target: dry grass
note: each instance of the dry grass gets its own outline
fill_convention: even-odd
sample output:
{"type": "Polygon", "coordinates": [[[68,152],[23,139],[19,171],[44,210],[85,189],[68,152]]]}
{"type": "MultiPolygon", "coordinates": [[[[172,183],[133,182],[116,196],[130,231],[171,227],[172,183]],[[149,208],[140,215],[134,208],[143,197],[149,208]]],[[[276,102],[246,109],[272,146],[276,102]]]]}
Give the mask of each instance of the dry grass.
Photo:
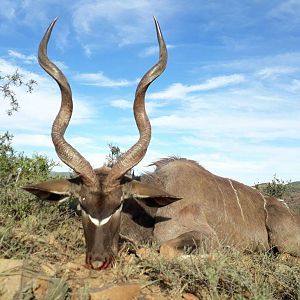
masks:
{"type": "Polygon", "coordinates": [[[53,274],[59,281],[66,280],[72,289],[66,290],[67,299],[77,286],[81,286],[80,293],[87,296],[86,285],[104,283],[137,282],[149,293],[154,293],[166,299],[181,299],[182,292],[190,292],[202,299],[300,299],[300,261],[285,255],[276,257],[266,253],[249,253],[245,254],[231,249],[220,249],[208,254],[199,251],[173,259],[166,259],[159,255],[157,245],[143,245],[137,246],[125,245],[111,270],[102,272],[84,270],[80,266],[83,262],[82,255],[85,251],[83,235],[80,219],[67,205],[58,207],[40,201],[29,196],[19,189],[12,187],[8,187],[0,191],[0,258],[27,259],[37,268],[48,263],[55,270],[53,274]],[[76,267],[70,267],[71,260],[76,267]],[[143,247],[143,252],[138,248],[143,247]]]}
{"type": "Polygon", "coordinates": [[[171,299],[175,299],[184,292],[188,292],[196,295],[201,299],[299,299],[300,293],[300,261],[289,256],[281,256],[275,257],[266,253],[252,253],[244,254],[238,251],[232,249],[218,250],[209,254],[203,253],[199,250],[189,255],[185,255],[172,259],[167,259],[159,255],[155,247],[148,246],[147,256],[139,257],[139,250],[130,262],[122,257],[116,266],[117,269],[121,270],[121,275],[131,280],[136,279],[143,275],[149,284],[154,284],[160,287],[160,290],[171,299]]]}
{"type": "Polygon", "coordinates": [[[84,241],[81,228],[81,223],[80,218],[76,216],[75,211],[71,209],[66,205],[57,206],[39,200],[28,195],[20,189],[15,188],[14,193],[10,192],[12,188],[8,187],[7,189],[2,189],[0,195],[0,203],[1,207],[0,214],[0,256],[3,258],[32,258],[43,261],[55,262],[58,260],[67,261],[76,255],[85,251],[84,241]]]}

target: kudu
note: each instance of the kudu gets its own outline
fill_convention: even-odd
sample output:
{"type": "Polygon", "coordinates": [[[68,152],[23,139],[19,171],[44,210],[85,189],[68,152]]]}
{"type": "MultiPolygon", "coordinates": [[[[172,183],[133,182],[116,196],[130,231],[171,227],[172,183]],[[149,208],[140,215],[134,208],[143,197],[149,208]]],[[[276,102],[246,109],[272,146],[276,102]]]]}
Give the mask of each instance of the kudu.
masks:
{"type": "Polygon", "coordinates": [[[300,218],[292,213],[283,201],[262,194],[257,190],[235,181],[214,175],[193,161],[179,158],[167,158],[154,163],[156,170],[152,173],[145,174],[138,178],[133,179],[125,174],[143,159],[147,150],[151,136],[151,126],[145,110],[145,93],[150,84],[164,71],[167,61],[167,49],[158,22],[155,20],[160,55],[158,63],[147,72],[141,80],[136,91],[134,103],[134,115],[140,136],[136,144],[123,155],[112,168],[104,167],[94,170],[86,159],[63,138],[72,113],[72,98],[70,86],[64,75],[47,57],[47,44],[56,19],[50,25],[39,46],[39,63],[57,82],[61,91],[61,108],[52,126],[52,139],[57,153],[61,160],[74,170],[78,174],[77,178],[54,180],[25,187],[24,189],[43,199],[59,202],[72,195],[78,198],[82,211],[82,218],[86,244],[86,264],[93,269],[104,269],[108,267],[118,250],[119,235],[136,242],[153,240],[159,242],[162,250],[167,248],[204,247],[208,249],[221,245],[253,250],[259,249],[266,250],[274,248],[300,257],[300,218]]]}
{"type": "Polygon", "coordinates": [[[122,207],[128,198],[136,197],[142,199],[151,206],[163,206],[179,199],[158,188],[145,183],[130,180],[126,173],[142,160],[147,150],[151,136],[151,126],[145,110],[145,94],[150,84],[164,71],[167,61],[167,49],[158,23],[155,18],[155,22],[160,54],[159,61],[144,75],[137,87],[134,103],[134,115],[140,135],[138,140],[115,164],[112,168],[104,167],[94,170],[87,160],[65,140],[64,134],[71,118],[73,106],[71,89],[67,80],[61,70],[47,57],[47,45],[56,20],[55,18],[48,28],[40,44],[38,55],[39,63],[46,72],[55,79],[61,91],[61,106],[52,126],[52,140],[59,158],[79,175],[77,178],[68,180],[53,180],[23,188],[43,199],[53,201],[61,201],[70,196],[78,198],[82,211],[82,218],[87,250],[86,255],[86,264],[95,269],[102,269],[107,267],[118,250],[119,233],[122,207]]]}

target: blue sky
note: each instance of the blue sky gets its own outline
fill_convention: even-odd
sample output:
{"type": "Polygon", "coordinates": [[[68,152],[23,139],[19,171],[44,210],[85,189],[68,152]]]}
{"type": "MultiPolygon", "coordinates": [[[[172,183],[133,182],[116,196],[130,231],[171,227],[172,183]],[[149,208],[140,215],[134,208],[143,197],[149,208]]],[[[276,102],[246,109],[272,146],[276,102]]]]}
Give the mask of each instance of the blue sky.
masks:
{"type": "MultiPolygon", "coordinates": [[[[271,180],[274,174],[285,180],[300,180],[300,0],[274,1],[226,1],[116,0],[72,1],[58,0],[33,1],[29,0],[15,1],[1,0],[0,23],[0,70],[2,74],[9,73],[17,69],[26,76],[39,82],[33,94],[29,94],[23,89],[16,90],[20,105],[19,111],[9,118],[5,113],[8,104],[1,100],[0,121],[0,133],[8,130],[14,134],[14,145],[16,149],[30,155],[37,152],[58,160],[50,139],[51,125],[59,107],[60,97],[57,85],[39,66],[36,59],[38,44],[49,24],[55,16],[59,16],[49,44],[48,55],[65,73],[73,89],[74,112],[66,137],[95,167],[102,165],[108,152],[107,143],[115,143],[123,150],[128,149],[138,138],[132,114],[133,97],[138,80],[156,62],[158,54],[154,24],[151,16],[155,15],[160,23],[169,51],[168,65],[165,73],[152,84],[146,97],[147,107],[153,128],[151,143],[145,158],[137,167],[137,171],[152,170],[145,167],[154,160],[171,155],[177,155],[193,159],[214,173],[250,184],[271,180]]],[[[69,169],[61,163],[60,169],[69,169]]]]}

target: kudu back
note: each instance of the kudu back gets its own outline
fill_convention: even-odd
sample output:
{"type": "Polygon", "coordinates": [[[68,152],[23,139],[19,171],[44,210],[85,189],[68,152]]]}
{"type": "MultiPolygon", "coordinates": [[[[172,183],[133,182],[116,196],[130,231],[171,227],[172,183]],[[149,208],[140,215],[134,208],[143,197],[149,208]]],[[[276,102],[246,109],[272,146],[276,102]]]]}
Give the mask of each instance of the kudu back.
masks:
{"type": "Polygon", "coordinates": [[[78,199],[82,212],[82,219],[86,244],[86,265],[94,269],[106,269],[117,254],[120,234],[135,242],[152,240],[157,241],[164,247],[179,248],[200,246],[209,249],[221,245],[242,248],[267,250],[274,247],[279,250],[300,256],[300,219],[290,211],[284,202],[271,197],[265,196],[256,190],[235,181],[214,175],[193,161],[179,158],[168,158],[154,163],[156,170],[151,174],[146,174],[137,179],[126,176],[127,172],[140,162],[145,155],[151,139],[151,126],[145,108],[145,95],[148,87],[165,69],[167,62],[167,49],[158,23],[155,19],[155,24],[159,48],[159,60],[142,78],[137,87],[133,107],[135,120],[139,131],[139,140],[110,168],[104,166],[95,170],[84,157],[65,140],[64,135],[72,114],[73,106],[71,89],[67,80],[62,72],[47,56],[47,46],[56,18],[48,28],[40,44],[38,56],[40,65],[57,83],[61,91],[61,106],[52,126],[52,140],[59,158],[79,175],[75,178],[54,180],[24,187],[28,191],[45,200],[60,202],[72,196],[78,199]]]}

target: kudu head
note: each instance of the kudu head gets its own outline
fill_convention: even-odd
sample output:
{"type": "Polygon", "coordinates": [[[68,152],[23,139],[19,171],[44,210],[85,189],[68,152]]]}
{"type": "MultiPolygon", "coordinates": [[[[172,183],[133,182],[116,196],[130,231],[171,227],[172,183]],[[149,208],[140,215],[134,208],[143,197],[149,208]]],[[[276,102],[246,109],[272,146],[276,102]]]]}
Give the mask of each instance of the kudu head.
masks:
{"type": "Polygon", "coordinates": [[[40,43],[38,55],[40,65],[47,73],[55,79],[61,91],[61,106],[52,126],[52,140],[59,158],[79,175],[73,179],[52,180],[23,188],[28,191],[45,200],[60,202],[71,196],[76,197],[79,201],[82,211],[82,218],[86,244],[86,266],[96,269],[104,269],[108,267],[118,250],[119,230],[122,206],[126,199],[133,197],[141,200],[145,199],[153,206],[163,206],[179,199],[157,188],[134,180],[130,180],[125,174],[140,162],[145,155],[151,138],[151,126],[145,110],[145,94],[150,84],[164,71],[167,61],[167,49],[158,23],[155,19],[156,30],[159,46],[159,60],[143,77],[137,87],[134,102],[134,116],[140,135],[138,140],[116,163],[112,168],[104,167],[94,170],[87,160],[65,140],[64,135],[72,114],[73,106],[71,89],[65,76],[61,71],[47,56],[47,46],[56,18],[50,25],[40,43]]]}

